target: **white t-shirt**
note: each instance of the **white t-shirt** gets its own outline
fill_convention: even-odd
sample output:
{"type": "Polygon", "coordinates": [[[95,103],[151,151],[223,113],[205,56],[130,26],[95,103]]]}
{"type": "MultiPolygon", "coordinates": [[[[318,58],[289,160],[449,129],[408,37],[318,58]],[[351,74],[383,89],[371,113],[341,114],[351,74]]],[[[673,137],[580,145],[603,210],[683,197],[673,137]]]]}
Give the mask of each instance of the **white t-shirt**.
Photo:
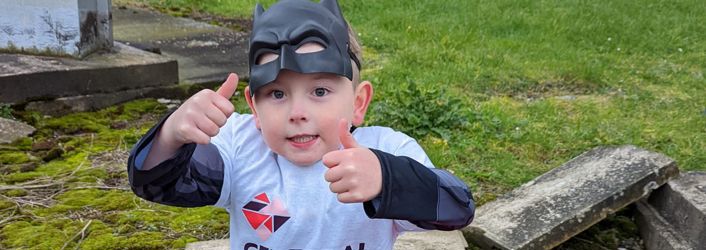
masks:
{"type": "MultiPolygon", "coordinates": [[[[335,194],[329,190],[329,183],[323,178],[326,168],[320,161],[311,166],[303,167],[297,166],[271,151],[256,128],[252,115],[233,114],[217,136],[210,141],[217,146],[224,162],[224,180],[221,195],[216,205],[227,209],[230,214],[230,244],[232,250],[257,250],[270,249],[274,250],[295,249],[320,250],[353,250],[392,249],[396,237],[403,231],[422,230],[409,222],[387,219],[371,219],[365,214],[362,203],[345,204],[338,201],[335,194]]],[[[407,156],[433,169],[433,165],[415,139],[386,127],[359,127],[353,132],[353,136],[361,146],[377,149],[397,156],[407,156]]]]}

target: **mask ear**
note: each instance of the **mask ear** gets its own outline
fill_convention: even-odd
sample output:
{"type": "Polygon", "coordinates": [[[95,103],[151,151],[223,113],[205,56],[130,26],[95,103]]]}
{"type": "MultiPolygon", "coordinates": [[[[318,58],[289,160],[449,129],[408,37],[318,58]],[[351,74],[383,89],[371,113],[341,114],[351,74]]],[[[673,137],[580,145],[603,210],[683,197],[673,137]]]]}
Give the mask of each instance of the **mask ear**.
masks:
{"type": "Polygon", "coordinates": [[[344,20],[338,2],[335,0],[321,0],[320,3],[323,6],[333,13],[336,17],[340,18],[340,20],[344,20]]]}
{"type": "Polygon", "coordinates": [[[253,17],[253,21],[257,20],[264,12],[264,10],[263,6],[259,3],[257,3],[255,8],[254,10],[253,17]]]}
{"type": "Polygon", "coordinates": [[[255,109],[253,97],[250,94],[250,90],[249,86],[247,86],[244,91],[244,95],[247,103],[250,108],[255,120],[257,129],[260,129],[259,119],[257,113],[256,109],[255,109]]]}

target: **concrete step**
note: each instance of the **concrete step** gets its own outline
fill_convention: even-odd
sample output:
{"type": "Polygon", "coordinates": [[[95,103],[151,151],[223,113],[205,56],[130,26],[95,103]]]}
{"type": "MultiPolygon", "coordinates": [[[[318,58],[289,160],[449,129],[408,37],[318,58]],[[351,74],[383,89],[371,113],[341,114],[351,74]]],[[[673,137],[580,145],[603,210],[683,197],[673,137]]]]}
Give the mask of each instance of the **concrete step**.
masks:
{"type": "Polygon", "coordinates": [[[248,62],[247,57],[249,33],[245,32],[238,32],[222,27],[196,21],[191,19],[174,17],[153,11],[121,7],[113,8],[113,23],[114,39],[136,47],[149,48],[158,48],[162,55],[178,60],[179,74],[179,81],[185,83],[206,83],[215,82],[222,83],[230,72],[237,72],[241,79],[246,79],[248,75],[248,62]]]}
{"type": "Polygon", "coordinates": [[[601,147],[582,154],[561,166],[542,175],[501,197],[478,208],[474,222],[468,227],[464,229],[464,233],[471,242],[483,248],[508,249],[547,249],[552,248],[581,232],[610,214],[648,195],[652,190],[657,188],[679,173],[675,161],[661,154],[651,152],[632,146],[621,147],[601,147]]]}
{"type": "MultiPolygon", "coordinates": [[[[447,232],[443,231],[426,231],[424,232],[408,232],[401,235],[397,240],[394,246],[394,250],[425,250],[429,249],[440,250],[464,250],[468,245],[460,231],[451,231],[447,232]]],[[[229,241],[225,239],[191,243],[186,246],[186,250],[229,250],[229,241]]]]}
{"type": "Polygon", "coordinates": [[[687,172],[672,180],[651,194],[647,200],[638,203],[639,215],[638,220],[643,238],[648,249],[706,249],[706,172],[687,172]]]}
{"type": "Polygon", "coordinates": [[[128,89],[174,85],[178,82],[177,61],[160,55],[147,52],[116,42],[112,50],[108,52],[96,52],[81,60],[72,58],[39,56],[18,54],[0,54],[0,103],[20,103],[40,99],[44,100],[64,97],[113,92],[128,89]]]}

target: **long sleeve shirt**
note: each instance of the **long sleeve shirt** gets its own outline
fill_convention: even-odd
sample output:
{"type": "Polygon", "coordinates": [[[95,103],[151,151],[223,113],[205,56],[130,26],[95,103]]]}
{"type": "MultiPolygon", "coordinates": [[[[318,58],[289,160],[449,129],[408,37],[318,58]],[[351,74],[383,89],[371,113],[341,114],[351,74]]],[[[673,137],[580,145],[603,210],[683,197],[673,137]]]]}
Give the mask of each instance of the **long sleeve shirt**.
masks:
{"type": "Polygon", "coordinates": [[[416,141],[404,134],[385,127],[360,127],[353,130],[353,136],[359,144],[370,149],[379,158],[382,174],[382,192],[372,200],[363,203],[341,204],[330,191],[324,177],[326,168],[320,161],[310,166],[298,166],[271,151],[256,128],[252,115],[233,114],[217,136],[207,145],[185,144],[173,157],[146,171],[141,170],[141,162],[149,151],[153,139],[166,118],[150,130],[132,149],[128,163],[129,178],[133,191],[142,198],[163,204],[188,207],[210,205],[226,208],[230,214],[231,249],[315,249],[391,249],[397,236],[404,231],[431,229],[452,230],[464,227],[472,221],[475,208],[470,190],[462,181],[447,171],[436,169],[416,141]]]}

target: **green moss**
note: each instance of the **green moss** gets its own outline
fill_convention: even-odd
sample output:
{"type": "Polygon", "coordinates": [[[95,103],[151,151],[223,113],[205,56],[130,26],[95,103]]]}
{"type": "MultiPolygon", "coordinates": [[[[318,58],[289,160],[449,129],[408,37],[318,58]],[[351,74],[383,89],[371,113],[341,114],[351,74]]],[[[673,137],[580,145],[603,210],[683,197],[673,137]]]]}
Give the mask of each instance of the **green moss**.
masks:
{"type": "Polygon", "coordinates": [[[31,161],[27,153],[23,152],[7,151],[0,151],[0,164],[18,164],[27,162],[31,161]]]}
{"type": "Polygon", "coordinates": [[[169,249],[170,244],[163,233],[157,232],[139,232],[128,236],[123,236],[112,234],[102,234],[89,237],[82,242],[81,249],[88,250],[148,250],[169,249]]]}
{"type": "Polygon", "coordinates": [[[0,174],[0,180],[10,183],[14,183],[21,182],[44,176],[49,177],[59,177],[63,174],[67,174],[72,172],[79,166],[86,168],[90,167],[90,164],[87,160],[88,152],[71,152],[64,155],[64,159],[55,160],[39,166],[34,171],[19,173],[13,173],[2,176],[0,174]]]}
{"type": "Polygon", "coordinates": [[[28,137],[23,137],[19,139],[18,139],[11,143],[11,146],[13,146],[17,148],[19,150],[30,150],[32,146],[33,141],[32,138],[28,137]]]}
{"type": "Polygon", "coordinates": [[[182,249],[186,247],[186,244],[199,241],[199,239],[189,236],[183,236],[179,238],[173,241],[172,240],[172,244],[171,249],[182,249]]]}
{"type": "Polygon", "coordinates": [[[16,204],[8,200],[3,199],[5,198],[0,198],[0,210],[4,210],[4,209],[12,207],[16,205],[16,204]]]}
{"type": "Polygon", "coordinates": [[[200,207],[198,208],[190,208],[170,220],[169,227],[178,232],[200,237],[198,238],[209,238],[209,236],[222,235],[228,232],[229,222],[229,215],[224,209],[212,207],[200,207]],[[199,229],[198,231],[194,230],[194,225],[198,225],[199,229]]]}
{"type": "Polygon", "coordinates": [[[93,133],[108,129],[108,122],[104,117],[91,113],[76,113],[65,116],[48,120],[43,128],[44,130],[48,129],[66,134],[89,133],[93,132],[93,133]]]}
{"type": "Polygon", "coordinates": [[[7,190],[3,192],[6,196],[11,197],[20,197],[26,195],[27,195],[27,191],[23,189],[10,189],[12,190],[7,190]]]}
{"type": "Polygon", "coordinates": [[[103,211],[129,210],[135,207],[134,203],[130,201],[134,198],[133,194],[125,191],[111,190],[85,189],[75,190],[65,192],[57,197],[58,204],[48,210],[52,212],[64,212],[64,211],[81,209],[85,207],[91,207],[103,211]]]}
{"type": "Polygon", "coordinates": [[[22,182],[34,179],[39,177],[46,176],[45,174],[36,172],[27,172],[23,173],[14,173],[6,175],[0,175],[0,181],[1,181],[5,183],[10,184],[22,182]]]}
{"type": "Polygon", "coordinates": [[[4,227],[0,233],[2,234],[3,244],[12,248],[29,249],[60,249],[66,241],[76,233],[83,227],[83,223],[78,221],[66,220],[62,220],[61,223],[48,224],[46,223],[32,223],[24,221],[13,222],[4,227]]]}
{"type": "Polygon", "coordinates": [[[159,103],[154,99],[142,99],[126,103],[121,106],[120,114],[113,119],[120,120],[134,120],[140,118],[142,114],[155,114],[159,115],[163,114],[167,110],[165,105],[159,103]]]}

